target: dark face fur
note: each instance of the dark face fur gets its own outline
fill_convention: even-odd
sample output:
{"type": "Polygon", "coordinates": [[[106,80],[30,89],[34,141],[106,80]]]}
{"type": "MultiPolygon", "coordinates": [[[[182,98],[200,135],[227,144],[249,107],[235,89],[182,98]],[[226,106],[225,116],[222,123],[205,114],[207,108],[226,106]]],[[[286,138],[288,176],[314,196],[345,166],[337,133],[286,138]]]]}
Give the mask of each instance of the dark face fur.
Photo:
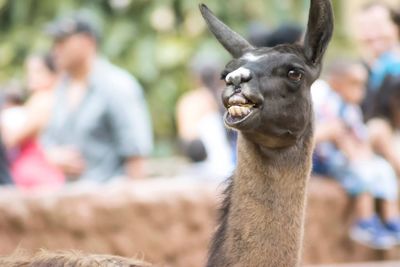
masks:
{"type": "Polygon", "coordinates": [[[295,143],[311,125],[311,120],[313,119],[310,92],[309,88],[318,76],[321,68],[321,61],[332,34],[333,26],[333,17],[329,0],[314,0],[311,4],[309,23],[304,45],[281,45],[270,48],[254,48],[244,39],[216,18],[204,5],[200,7],[202,13],[210,29],[223,46],[231,53],[234,59],[227,64],[222,76],[226,83],[226,87],[223,93],[222,98],[224,105],[227,110],[224,117],[225,123],[228,127],[237,129],[260,145],[273,148],[289,146],[295,143]]]}
{"type": "Polygon", "coordinates": [[[256,140],[267,146],[281,146],[281,142],[287,146],[293,143],[304,133],[312,118],[312,112],[309,87],[314,79],[311,74],[311,69],[304,62],[304,57],[296,45],[284,45],[274,48],[262,48],[249,52],[242,57],[231,61],[226,67],[222,75],[227,84],[222,97],[224,105],[227,109],[224,119],[227,126],[240,130],[254,138],[257,136],[256,140]]]}

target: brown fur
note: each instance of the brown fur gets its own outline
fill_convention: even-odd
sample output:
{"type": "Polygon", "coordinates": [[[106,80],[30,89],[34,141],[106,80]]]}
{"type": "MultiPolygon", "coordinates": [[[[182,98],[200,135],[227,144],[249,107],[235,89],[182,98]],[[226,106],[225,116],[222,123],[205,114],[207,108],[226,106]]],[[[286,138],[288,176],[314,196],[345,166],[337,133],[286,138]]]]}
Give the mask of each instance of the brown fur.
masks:
{"type": "Polygon", "coordinates": [[[51,252],[43,250],[34,255],[30,255],[22,252],[17,252],[10,256],[4,257],[0,257],[0,266],[3,267],[73,267],[148,267],[152,265],[141,261],[108,255],[88,255],[78,252],[73,251],[51,252]]]}
{"type": "Polygon", "coordinates": [[[282,266],[293,267],[299,265],[301,253],[307,181],[311,170],[312,130],[311,125],[309,131],[296,146],[280,150],[260,151],[260,148],[242,136],[239,137],[238,147],[239,151],[238,166],[234,176],[233,184],[229,190],[227,198],[233,208],[226,212],[225,217],[224,233],[217,233],[216,238],[220,239],[219,248],[213,247],[220,251],[211,255],[208,266],[236,266],[240,267],[251,266],[269,266],[273,267],[282,266]]]}

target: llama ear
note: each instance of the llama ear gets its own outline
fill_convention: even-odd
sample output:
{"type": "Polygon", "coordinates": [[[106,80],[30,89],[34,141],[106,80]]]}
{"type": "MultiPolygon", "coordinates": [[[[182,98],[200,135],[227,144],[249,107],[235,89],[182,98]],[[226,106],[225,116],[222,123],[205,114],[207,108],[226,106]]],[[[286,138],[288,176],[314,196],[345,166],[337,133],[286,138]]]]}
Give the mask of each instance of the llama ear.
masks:
{"type": "Polygon", "coordinates": [[[230,54],[235,58],[239,58],[248,51],[254,48],[244,38],[237,33],[232,30],[226,25],[222,22],[210,11],[206,5],[200,4],[199,8],[201,13],[207,24],[210,30],[217,39],[230,54]]]}
{"type": "Polygon", "coordinates": [[[334,20],[332,6],[330,0],[311,0],[308,25],[307,30],[304,41],[304,49],[306,57],[312,64],[320,64],[322,60],[324,54],[327,48],[333,33],[333,28],[334,20]]]}

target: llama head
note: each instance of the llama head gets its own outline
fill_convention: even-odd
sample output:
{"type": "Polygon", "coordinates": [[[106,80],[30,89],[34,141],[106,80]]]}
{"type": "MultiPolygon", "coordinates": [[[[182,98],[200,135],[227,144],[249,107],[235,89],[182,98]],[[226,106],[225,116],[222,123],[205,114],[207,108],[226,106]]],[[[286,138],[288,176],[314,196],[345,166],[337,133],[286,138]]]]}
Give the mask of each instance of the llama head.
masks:
{"type": "Polygon", "coordinates": [[[285,44],[272,47],[255,48],[242,37],[227,26],[217,18],[213,14],[205,5],[200,5],[200,10],[212,33],[223,46],[233,57],[221,74],[226,83],[222,98],[224,105],[227,110],[224,117],[225,124],[229,127],[237,129],[257,143],[265,147],[276,148],[293,145],[305,132],[307,127],[311,127],[311,120],[313,119],[310,92],[310,86],[319,76],[321,69],[321,61],[333,33],[333,14],[330,0],[311,0],[311,4],[308,25],[303,45],[297,44],[285,44]]]}

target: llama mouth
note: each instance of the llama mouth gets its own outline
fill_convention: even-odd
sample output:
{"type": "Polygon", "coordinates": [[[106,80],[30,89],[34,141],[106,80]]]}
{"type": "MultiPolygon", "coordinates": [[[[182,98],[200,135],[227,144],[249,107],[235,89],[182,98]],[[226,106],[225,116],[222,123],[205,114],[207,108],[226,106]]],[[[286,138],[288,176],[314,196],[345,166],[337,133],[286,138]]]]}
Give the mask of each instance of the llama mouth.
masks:
{"type": "Polygon", "coordinates": [[[232,107],[235,113],[235,115],[232,115],[229,110],[226,113],[224,117],[225,122],[229,127],[237,126],[248,119],[253,113],[254,112],[254,108],[247,108],[239,107],[235,106],[237,107],[232,107]],[[242,109],[242,111],[239,111],[239,109],[242,109]],[[241,113],[236,113],[238,112],[243,112],[241,113]]]}

